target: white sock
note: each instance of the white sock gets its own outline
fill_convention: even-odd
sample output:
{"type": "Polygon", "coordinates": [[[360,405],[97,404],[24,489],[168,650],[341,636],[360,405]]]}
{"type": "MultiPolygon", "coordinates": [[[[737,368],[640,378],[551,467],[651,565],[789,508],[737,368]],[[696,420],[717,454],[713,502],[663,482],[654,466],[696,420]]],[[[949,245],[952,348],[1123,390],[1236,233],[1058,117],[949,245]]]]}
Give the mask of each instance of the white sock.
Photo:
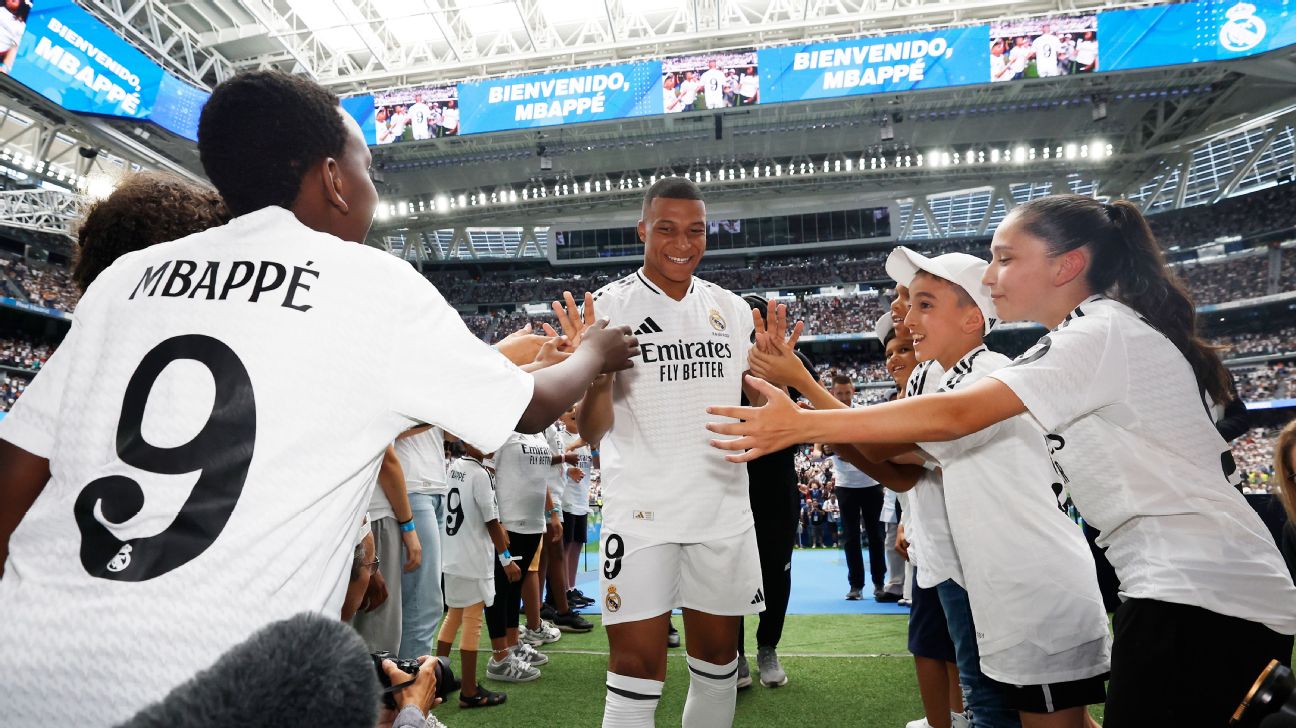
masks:
{"type": "Polygon", "coordinates": [[[607,676],[607,690],[602,728],[653,728],[655,713],[663,688],[663,682],[654,680],[630,677],[608,671],[607,676]]]}
{"type": "Polygon", "coordinates": [[[683,713],[682,728],[720,728],[732,726],[736,705],[737,683],[737,668],[738,662],[736,658],[725,665],[715,665],[688,655],[690,684],[683,713]]]}

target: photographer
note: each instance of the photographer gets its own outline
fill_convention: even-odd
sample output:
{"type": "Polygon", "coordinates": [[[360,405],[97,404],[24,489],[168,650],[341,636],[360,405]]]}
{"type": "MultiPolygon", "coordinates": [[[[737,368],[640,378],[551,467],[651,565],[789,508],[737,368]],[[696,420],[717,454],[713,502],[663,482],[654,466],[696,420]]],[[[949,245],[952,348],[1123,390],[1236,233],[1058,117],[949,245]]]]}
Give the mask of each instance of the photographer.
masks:
{"type": "MultiPolygon", "coordinates": [[[[436,694],[437,678],[437,669],[420,669],[415,677],[403,672],[390,660],[383,660],[381,665],[391,685],[411,684],[394,692],[393,696],[399,711],[384,707],[381,712],[378,724],[379,728],[422,728],[426,725],[430,728],[444,728],[443,724],[430,714],[431,708],[442,701],[436,694]]],[[[436,660],[427,656],[422,656],[417,659],[421,667],[430,661],[435,666],[436,660]]]]}

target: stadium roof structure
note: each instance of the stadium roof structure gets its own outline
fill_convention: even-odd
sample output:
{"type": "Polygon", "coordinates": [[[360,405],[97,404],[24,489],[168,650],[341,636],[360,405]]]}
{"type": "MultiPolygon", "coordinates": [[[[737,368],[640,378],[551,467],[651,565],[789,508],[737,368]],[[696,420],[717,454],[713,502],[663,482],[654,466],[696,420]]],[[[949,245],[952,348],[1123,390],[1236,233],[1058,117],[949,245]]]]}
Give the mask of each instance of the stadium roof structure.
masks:
{"type": "Polygon", "coordinates": [[[210,86],[242,68],[274,67],[307,74],[340,93],[486,77],[695,52],[983,22],[997,17],[1079,13],[1148,3],[1087,0],[80,0],[84,6],[175,73],[198,84],[210,86]]]}

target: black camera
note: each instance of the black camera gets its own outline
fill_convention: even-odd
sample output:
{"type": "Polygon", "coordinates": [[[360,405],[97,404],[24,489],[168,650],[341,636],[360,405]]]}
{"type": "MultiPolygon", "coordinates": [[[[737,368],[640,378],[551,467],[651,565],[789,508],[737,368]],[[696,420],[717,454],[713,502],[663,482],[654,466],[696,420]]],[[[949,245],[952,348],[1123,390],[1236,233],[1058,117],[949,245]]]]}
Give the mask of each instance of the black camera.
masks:
{"type": "Polygon", "coordinates": [[[1234,714],[1229,724],[1231,728],[1296,728],[1296,677],[1289,668],[1274,659],[1256,681],[1234,714]]]}
{"type": "MultiPolygon", "coordinates": [[[[394,692],[412,683],[419,673],[421,666],[416,659],[396,657],[385,651],[371,653],[380,683],[383,687],[382,696],[384,705],[394,711],[397,707],[394,696],[394,692]],[[383,660],[391,660],[399,670],[409,675],[411,679],[407,682],[393,686],[382,665],[383,660]]],[[[458,688],[459,684],[450,668],[434,657],[423,663],[432,667],[436,680],[435,696],[443,701],[446,696],[458,688]]]]}

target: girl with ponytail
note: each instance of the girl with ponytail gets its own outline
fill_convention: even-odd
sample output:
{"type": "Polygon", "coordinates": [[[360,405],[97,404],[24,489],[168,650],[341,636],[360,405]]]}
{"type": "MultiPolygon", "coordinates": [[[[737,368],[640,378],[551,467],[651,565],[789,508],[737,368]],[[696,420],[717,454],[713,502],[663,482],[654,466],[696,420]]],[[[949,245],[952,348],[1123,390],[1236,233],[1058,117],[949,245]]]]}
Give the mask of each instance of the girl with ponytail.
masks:
{"type": "Polygon", "coordinates": [[[1229,447],[1216,430],[1208,405],[1230,400],[1228,375],[1215,350],[1198,336],[1193,301],[1166,264],[1144,217],[1133,204],[1060,194],[1016,207],[995,232],[986,277],[1000,320],[1039,322],[1051,330],[1013,364],[966,388],[853,410],[807,411],[796,407],[781,391],[757,379],[750,382],[768,397],[763,407],[711,407],[710,413],[743,421],[709,424],[711,431],[736,438],[712,441],[735,461],[747,461],[798,442],[921,443],[957,439],[1016,415],[1030,413],[1054,455],[1060,488],[1066,488],[1085,519],[1102,532],[1098,539],[1120,578],[1123,602],[1117,611],[1104,727],[1179,725],[1223,726],[1271,658],[1289,664],[1296,630],[1296,588],[1265,525],[1231,484],[1235,469],[1229,447]]]}

